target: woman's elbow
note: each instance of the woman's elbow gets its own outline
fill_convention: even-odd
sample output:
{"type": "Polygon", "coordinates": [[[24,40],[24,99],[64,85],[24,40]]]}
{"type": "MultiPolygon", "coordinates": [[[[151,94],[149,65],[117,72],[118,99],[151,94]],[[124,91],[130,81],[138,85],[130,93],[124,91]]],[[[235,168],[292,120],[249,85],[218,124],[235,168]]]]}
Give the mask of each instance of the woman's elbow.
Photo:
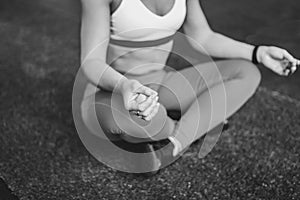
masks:
{"type": "Polygon", "coordinates": [[[210,37],[211,39],[214,33],[212,30],[203,30],[196,33],[190,34],[186,34],[187,39],[190,45],[195,49],[203,51],[203,47],[205,49],[207,44],[209,43],[210,37]]]}

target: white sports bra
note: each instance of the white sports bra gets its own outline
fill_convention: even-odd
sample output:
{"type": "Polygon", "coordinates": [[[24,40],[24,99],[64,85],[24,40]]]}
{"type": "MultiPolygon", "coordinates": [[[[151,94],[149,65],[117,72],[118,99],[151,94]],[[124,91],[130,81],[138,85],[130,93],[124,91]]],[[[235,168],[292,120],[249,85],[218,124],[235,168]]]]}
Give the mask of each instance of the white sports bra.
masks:
{"type": "Polygon", "coordinates": [[[186,0],[174,0],[173,6],[169,12],[162,16],[156,14],[151,11],[145,6],[141,0],[122,0],[118,8],[112,13],[111,18],[111,28],[110,43],[123,46],[129,46],[134,44],[139,45],[150,46],[156,45],[156,43],[163,43],[168,41],[172,39],[172,37],[181,26],[183,24],[186,14],[186,0]]]}

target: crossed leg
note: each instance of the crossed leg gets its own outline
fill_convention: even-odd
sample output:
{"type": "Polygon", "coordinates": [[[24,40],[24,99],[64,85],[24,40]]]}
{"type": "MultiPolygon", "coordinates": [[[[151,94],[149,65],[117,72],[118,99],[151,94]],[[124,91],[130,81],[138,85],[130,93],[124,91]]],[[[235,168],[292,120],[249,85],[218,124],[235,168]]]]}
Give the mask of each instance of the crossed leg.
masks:
{"type": "Polygon", "coordinates": [[[183,69],[183,70],[169,72],[165,77],[159,90],[160,102],[164,105],[167,110],[180,110],[182,116],[176,125],[174,133],[175,137],[181,144],[183,148],[187,147],[194,141],[215,127],[236,112],[254,93],[260,82],[261,76],[259,71],[255,65],[245,60],[229,60],[219,61],[215,63],[210,62],[183,69]]]}
{"type": "Polygon", "coordinates": [[[249,62],[244,60],[226,60],[213,63],[209,62],[180,70],[168,72],[164,77],[158,90],[159,96],[160,107],[158,112],[150,122],[146,122],[127,111],[124,107],[121,96],[110,92],[101,91],[96,93],[96,97],[93,104],[89,104],[84,121],[89,122],[89,110],[95,110],[98,122],[107,137],[112,136],[117,136],[129,142],[136,143],[165,139],[173,135],[181,144],[184,148],[188,146],[195,140],[222,122],[238,110],[254,93],[260,81],[261,77],[259,71],[256,66],[249,62]],[[181,111],[181,117],[176,124],[167,114],[167,110],[177,110],[181,111]]]}

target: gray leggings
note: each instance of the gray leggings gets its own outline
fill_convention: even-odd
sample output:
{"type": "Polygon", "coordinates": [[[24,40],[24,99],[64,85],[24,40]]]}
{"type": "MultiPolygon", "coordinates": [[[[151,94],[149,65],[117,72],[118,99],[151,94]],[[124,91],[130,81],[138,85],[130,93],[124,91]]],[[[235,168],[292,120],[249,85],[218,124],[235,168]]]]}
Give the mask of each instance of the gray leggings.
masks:
{"type": "Polygon", "coordinates": [[[218,61],[214,63],[210,62],[199,64],[191,67],[176,71],[159,70],[145,75],[125,75],[130,79],[135,79],[157,91],[159,96],[160,107],[158,113],[148,122],[127,111],[124,107],[122,97],[115,93],[104,91],[98,91],[95,96],[86,94],[81,106],[82,116],[85,123],[94,134],[114,140],[122,139],[134,143],[165,139],[171,136],[175,137],[181,144],[184,148],[232,115],[254,94],[259,84],[261,77],[260,73],[256,66],[248,61],[240,59],[233,60],[228,60],[218,61]],[[176,110],[181,112],[181,117],[177,122],[169,117],[167,112],[171,110],[176,110]],[[98,126],[100,125],[104,133],[100,133],[92,126],[98,126]]]}

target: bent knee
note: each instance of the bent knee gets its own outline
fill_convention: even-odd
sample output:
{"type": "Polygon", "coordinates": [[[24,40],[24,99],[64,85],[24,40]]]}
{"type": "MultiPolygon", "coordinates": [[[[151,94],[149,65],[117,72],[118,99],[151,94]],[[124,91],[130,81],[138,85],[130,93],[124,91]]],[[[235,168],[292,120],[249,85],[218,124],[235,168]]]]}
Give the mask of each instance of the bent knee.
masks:
{"type": "Polygon", "coordinates": [[[149,121],[144,121],[146,120],[142,119],[135,115],[131,115],[134,122],[128,128],[126,132],[128,135],[139,138],[153,138],[162,131],[163,131],[166,125],[167,118],[167,114],[166,110],[164,106],[160,104],[158,111],[154,117],[149,121]]]}
{"type": "Polygon", "coordinates": [[[243,79],[244,81],[250,89],[254,89],[255,90],[257,88],[261,81],[261,73],[256,65],[249,61],[245,60],[239,60],[239,65],[240,69],[239,78],[243,79]]]}
{"type": "Polygon", "coordinates": [[[100,126],[107,134],[119,135],[123,139],[129,142],[141,142],[155,140],[156,135],[160,135],[163,131],[167,133],[168,124],[166,123],[167,119],[167,113],[165,107],[161,104],[157,113],[150,121],[146,121],[138,117],[137,115],[128,113],[118,113],[112,114],[111,108],[102,105],[98,105],[97,114],[100,126]]]}

